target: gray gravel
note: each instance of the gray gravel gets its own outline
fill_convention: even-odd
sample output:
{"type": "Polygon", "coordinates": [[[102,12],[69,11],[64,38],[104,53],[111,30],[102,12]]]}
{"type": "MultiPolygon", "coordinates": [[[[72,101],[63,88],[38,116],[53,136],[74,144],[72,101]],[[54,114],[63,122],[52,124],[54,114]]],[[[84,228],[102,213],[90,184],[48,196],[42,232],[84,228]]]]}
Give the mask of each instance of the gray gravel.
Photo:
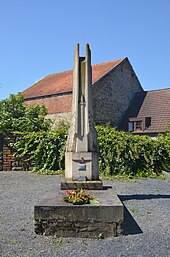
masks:
{"type": "Polygon", "coordinates": [[[104,181],[104,185],[111,185],[115,190],[126,206],[126,218],[124,235],[113,239],[81,239],[67,238],[69,239],[41,236],[34,234],[33,206],[41,199],[49,195],[51,191],[56,192],[60,187],[60,183],[62,179],[58,176],[33,174],[26,172],[0,172],[0,236],[0,253],[2,257],[44,257],[67,256],[110,257],[128,256],[153,257],[170,257],[170,224],[169,220],[170,208],[170,184],[168,181],[159,179],[140,179],[135,182],[119,181],[104,181]]]}

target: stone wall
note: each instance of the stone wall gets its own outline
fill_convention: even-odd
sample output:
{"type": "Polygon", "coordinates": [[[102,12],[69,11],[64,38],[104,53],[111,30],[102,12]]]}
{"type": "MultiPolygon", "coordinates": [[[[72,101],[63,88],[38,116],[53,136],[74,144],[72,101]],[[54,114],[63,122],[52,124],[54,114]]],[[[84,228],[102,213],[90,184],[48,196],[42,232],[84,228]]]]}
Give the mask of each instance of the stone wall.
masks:
{"type": "Polygon", "coordinates": [[[104,190],[91,190],[91,194],[98,200],[100,204],[95,205],[95,204],[82,205],[81,207],[78,205],[74,205],[70,203],[66,203],[63,199],[65,195],[65,191],[60,190],[57,194],[51,194],[50,197],[43,199],[37,203],[34,207],[35,231],[37,234],[42,235],[60,237],[69,237],[92,238],[106,238],[110,237],[121,236],[123,232],[124,214],[124,207],[117,195],[115,194],[113,189],[104,190]]]}
{"type": "Polygon", "coordinates": [[[64,125],[62,124],[68,125],[70,123],[71,117],[71,112],[63,112],[65,113],[50,114],[49,113],[46,117],[51,119],[53,124],[52,127],[52,129],[54,129],[58,127],[59,126],[64,125]]]}
{"type": "Polygon", "coordinates": [[[135,92],[139,92],[143,90],[137,77],[132,67],[127,58],[113,70],[108,73],[93,85],[93,91],[94,115],[96,123],[100,124],[104,124],[109,122],[112,126],[117,127],[119,124],[124,114],[127,109],[132,98],[135,92]]]}

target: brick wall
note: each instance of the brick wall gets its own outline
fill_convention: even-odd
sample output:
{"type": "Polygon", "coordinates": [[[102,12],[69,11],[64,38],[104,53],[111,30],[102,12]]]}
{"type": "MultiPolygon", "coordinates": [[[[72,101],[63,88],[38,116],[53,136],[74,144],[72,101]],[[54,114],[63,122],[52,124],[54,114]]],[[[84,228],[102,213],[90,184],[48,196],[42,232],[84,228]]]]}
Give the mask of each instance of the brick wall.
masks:
{"type": "Polygon", "coordinates": [[[12,163],[14,163],[16,159],[15,158],[13,155],[13,153],[9,145],[9,144],[14,142],[15,141],[15,137],[11,136],[13,135],[8,135],[3,138],[3,171],[11,171],[12,169],[12,163]]]}

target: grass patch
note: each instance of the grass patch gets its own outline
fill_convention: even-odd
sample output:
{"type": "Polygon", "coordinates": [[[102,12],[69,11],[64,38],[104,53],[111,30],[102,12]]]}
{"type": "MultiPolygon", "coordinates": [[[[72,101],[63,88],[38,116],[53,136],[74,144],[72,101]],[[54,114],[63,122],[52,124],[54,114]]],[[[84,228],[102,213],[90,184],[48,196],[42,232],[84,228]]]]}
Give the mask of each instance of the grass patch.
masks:
{"type": "Polygon", "coordinates": [[[25,219],[24,217],[19,216],[18,219],[19,220],[21,221],[25,219]]]}
{"type": "Polygon", "coordinates": [[[106,175],[100,174],[100,179],[103,180],[109,180],[111,181],[116,180],[125,181],[134,182],[138,182],[138,179],[143,178],[151,178],[162,179],[166,179],[165,175],[163,174],[159,174],[159,175],[155,173],[149,174],[151,175],[143,176],[143,172],[142,174],[137,174],[133,176],[133,175],[106,175]]]}
{"type": "Polygon", "coordinates": [[[58,170],[56,171],[52,170],[48,170],[40,171],[42,170],[38,171],[31,171],[31,173],[34,173],[44,175],[58,175],[62,177],[64,176],[64,171],[62,170],[58,170]]]}
{"type": "Polygon", "coordinates": [[[131,210],[131,212],[135,213],[139,210],[137,208],[133,207],[129,209],[131,210]]]}
{"type": "Polygon", "coordinates": [[[111,181],[115,180],[126,181],[133,182],[137,182],[136,178],[134,177],[133,177],[126,175],[111,175],[113,176],[109,175],[105,176],[107,175],[101,175],[100,178],[102,180],[107,180],[111,181]]]}
{"type": "Polygon", "coordinates": [[[20,241],[18,240],[13,239],[15,240],[8,240],[9,243],[13,245],[16,245],[20,243],[20,241]]]}
{"type": "Polygon", "coordinates": [[[56,248],[59,248],[63,247],[64,244],[70,243],[70,241],[66,239],[67,240],[65,240],[58,238],[57,239],[55,238],[54,237],[53,242],[56,248]]]}

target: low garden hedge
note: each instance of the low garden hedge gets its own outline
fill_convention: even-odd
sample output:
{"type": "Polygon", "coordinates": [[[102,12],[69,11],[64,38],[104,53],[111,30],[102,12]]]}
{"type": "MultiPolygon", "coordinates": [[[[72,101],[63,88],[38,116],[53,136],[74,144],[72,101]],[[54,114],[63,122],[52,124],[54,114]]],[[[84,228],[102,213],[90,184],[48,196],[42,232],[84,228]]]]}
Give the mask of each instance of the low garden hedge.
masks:
{"type": "MultiPolygon", "coordinates": [[[[135,177],[148,177],[158,175],[164,170],[169,171],[170,169],[170,132],[158,135],[157,140],[153,140],[150,136],[137,136],[129,133],[121,132],[109,127],[97,126],[99,150],[99,164],[101,176],[118,176],[116,175],[135,177]]],[[[31,169],[35,172],[48,173],[54,173],[57,171],[64,171],[64,156],[68,130],[63,128],[55,131],[20,133],[16,143],[13,146],[16,156],[25,169],[31,169]]]]}

